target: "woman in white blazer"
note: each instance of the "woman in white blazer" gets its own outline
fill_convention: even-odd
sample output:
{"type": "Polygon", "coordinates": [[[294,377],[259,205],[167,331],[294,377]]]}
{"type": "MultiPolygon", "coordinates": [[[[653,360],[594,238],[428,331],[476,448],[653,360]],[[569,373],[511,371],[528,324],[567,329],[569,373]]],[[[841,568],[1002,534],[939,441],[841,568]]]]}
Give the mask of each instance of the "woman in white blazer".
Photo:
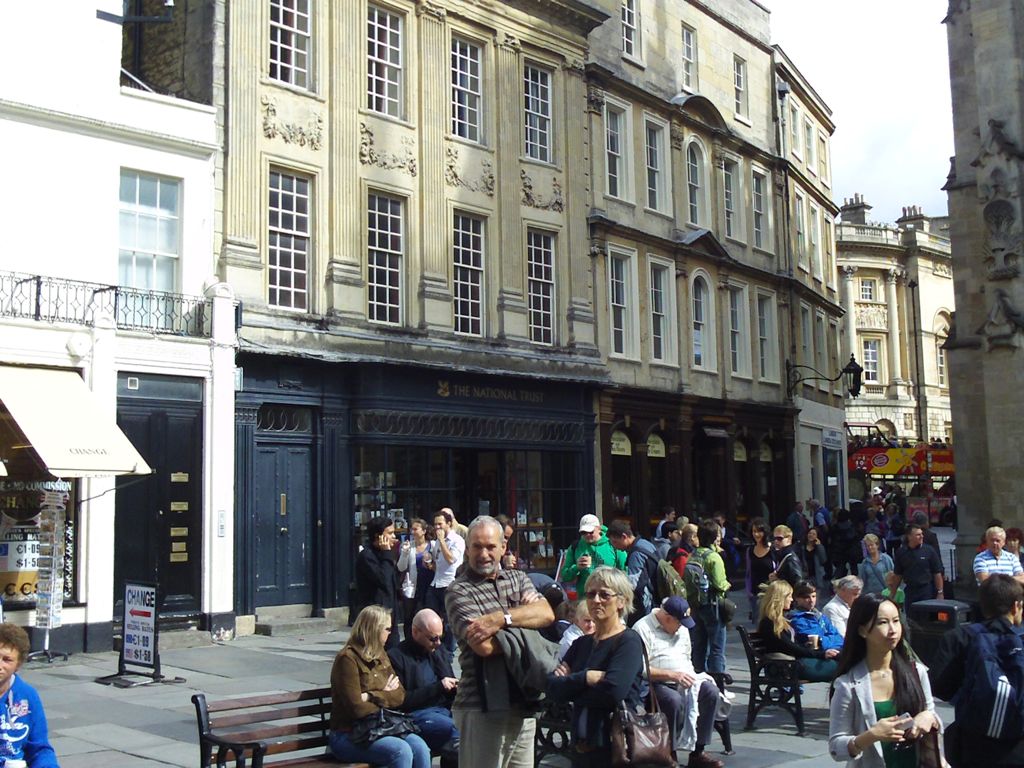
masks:
{"type": "Polygon", "coordinates": [[[926,667],[913,661],[905,643],[898,607],[892,601],[875,594],[864,594],[853,603],[837,676],[833,684],[830,712],[829,749],[834,761],[847,763],[848,768],[913,768],[917,765],[914,742],[921,734],[942,727],[935,710],[926,667]]]}

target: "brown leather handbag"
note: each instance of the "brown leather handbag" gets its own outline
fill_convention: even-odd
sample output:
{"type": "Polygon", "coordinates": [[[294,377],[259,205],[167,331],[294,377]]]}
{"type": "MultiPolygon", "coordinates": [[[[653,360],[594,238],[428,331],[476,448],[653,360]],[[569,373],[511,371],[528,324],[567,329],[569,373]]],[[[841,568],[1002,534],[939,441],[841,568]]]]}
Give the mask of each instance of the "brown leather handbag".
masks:
{"type": "MultiPolygon", "coordinates": [[[[622,701],[612,718],[611,731],[611,768],[632,768],[636,766],[674,768],[676,761],[672,753],[672,733],[666,715],[660,712],[652,682],[649,686],[649,710],[645,713],[632,712],[622,701]]],[[[650,681],[650,667],[648,653],[644,645],[644,660],[648,681],[650,681]]]]}

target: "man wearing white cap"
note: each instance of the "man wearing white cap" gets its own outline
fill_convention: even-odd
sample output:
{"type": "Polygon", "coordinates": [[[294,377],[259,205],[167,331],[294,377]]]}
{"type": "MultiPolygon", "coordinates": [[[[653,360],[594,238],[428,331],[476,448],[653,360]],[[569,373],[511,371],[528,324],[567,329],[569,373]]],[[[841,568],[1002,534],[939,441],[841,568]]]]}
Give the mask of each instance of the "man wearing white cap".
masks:
{"type": "Polygon", "coordinates": [[[565,563],[560,574],[560,579],[566,582],[575,581],[577,595],[582,597],[586,581],[593,569],[599,566],[611,566],[623,571],[626,567],[626,552],[614,549],[606,536],[607,528],[603,526],[596,515],[588,514],[582,517],[579,525],[580,539],[570,547],[566,555],[565,563]]]}

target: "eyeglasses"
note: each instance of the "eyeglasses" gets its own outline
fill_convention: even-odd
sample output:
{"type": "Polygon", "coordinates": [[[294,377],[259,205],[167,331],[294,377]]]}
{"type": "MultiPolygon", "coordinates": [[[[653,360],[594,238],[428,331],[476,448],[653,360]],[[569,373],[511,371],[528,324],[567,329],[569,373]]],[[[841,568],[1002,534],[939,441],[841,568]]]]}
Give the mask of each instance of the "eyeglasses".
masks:
{"type": "Polygon", "coordinates": [[[442,635],[432,635],[434,636],[429,636],[427,639],[432,643],[440,643],[442,640],[442,635]]]}
{"type": "Polygon", "coordinates": [[[599,600],[603,602],[610,601],[619,596],[615,592],[605,589],[598,590],[591,590],[586,592],[585,595],[588,600],[599,600]]]}
{"type": "Polygon", "coordinates": [[[788,537],[780,536],[775,536],[772,538],[776,541],[783,541],[788,537]]]}

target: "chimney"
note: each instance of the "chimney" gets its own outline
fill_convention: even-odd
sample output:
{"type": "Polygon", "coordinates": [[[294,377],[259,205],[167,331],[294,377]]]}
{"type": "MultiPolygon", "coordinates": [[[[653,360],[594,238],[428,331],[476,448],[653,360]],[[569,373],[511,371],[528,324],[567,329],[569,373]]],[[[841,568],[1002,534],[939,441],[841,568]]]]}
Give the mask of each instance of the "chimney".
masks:
{"type": "Polygon", "coordinates": [[[911,206],[906,206],[902,208],[902,216],[896,220],[896,224],[906,230],[912,229],[926,232],[929,231],[929,218],[925,216],[921,207],[917,205],[911,206]]]}
{"type": "Polygon", "coordinates": [[[845,199],[840,211],[842,223],[847,224],[867,224],[867,213],[872,207],[864,201],[863,196],[859,193],[855,193],[852,199],[845,199]]]}

